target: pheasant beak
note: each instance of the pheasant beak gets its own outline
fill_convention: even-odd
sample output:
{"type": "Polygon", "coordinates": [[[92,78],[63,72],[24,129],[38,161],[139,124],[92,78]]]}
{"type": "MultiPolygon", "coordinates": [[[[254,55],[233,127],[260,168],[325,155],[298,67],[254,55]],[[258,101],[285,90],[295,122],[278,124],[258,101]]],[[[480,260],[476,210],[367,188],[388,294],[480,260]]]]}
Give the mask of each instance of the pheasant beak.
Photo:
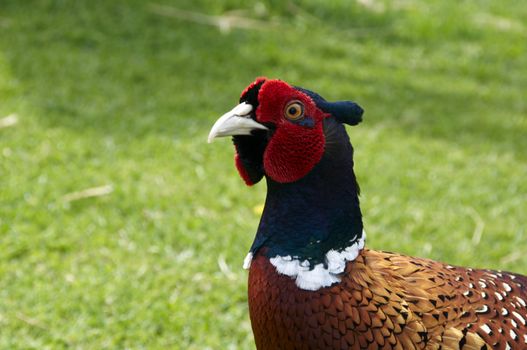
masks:
{"type": "Polygon", "coordinates": [[[226,113],[217,120],[210,131],[208,138],[208,143],[211,143],[214,138],[235,135],[251,135],[251,131],[257,129],[268,130],[268,128],[252,119],[250,115],[253,109],[252,105],[245,102],[242,102],[230,111],[226,113]]]}

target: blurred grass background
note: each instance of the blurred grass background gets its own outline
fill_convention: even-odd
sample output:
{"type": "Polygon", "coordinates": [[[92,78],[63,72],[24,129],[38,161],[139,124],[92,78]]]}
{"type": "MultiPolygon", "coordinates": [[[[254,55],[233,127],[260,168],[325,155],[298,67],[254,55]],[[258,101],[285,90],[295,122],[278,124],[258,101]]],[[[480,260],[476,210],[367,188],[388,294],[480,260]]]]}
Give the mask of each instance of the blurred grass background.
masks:
{"type": "Polygon", "coordinates": [[[0,5],[0,349],[253,349],[246,299],[246,272],[240,268],[260,218],[256,208],[264,201],[265,185],[246,189],[233,166],[233,148],[227,139],[207,146],[205,137],[214,120],[236,104],[240,91],[257,76],[266,75],[312,89],[329,99],[354,99],[367,110],[362,125],[348,130],[356,150],[356,170],[362,189],[362,202],[369,247],[432,258],[455,264],[527,272],[526,214],[527,204],[527,4],[520,1],[419,1],[415,0],[303,1],[131,1],[1,0],[0,5]]]}

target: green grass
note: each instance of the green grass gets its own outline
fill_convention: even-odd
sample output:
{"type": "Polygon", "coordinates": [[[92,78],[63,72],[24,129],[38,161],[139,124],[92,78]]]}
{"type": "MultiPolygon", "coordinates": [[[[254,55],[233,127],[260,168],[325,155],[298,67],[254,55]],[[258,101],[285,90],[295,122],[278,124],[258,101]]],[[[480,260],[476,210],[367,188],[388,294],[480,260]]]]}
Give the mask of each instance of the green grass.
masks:
{"type": "Polygon", "coordinates": [[[3,0],[0,5],[0,118],[16,112],[18,124],[0,129],[0,349],[232,349],[253,347],[246,301],[246,272],[240,269],[259,220],[253,208],[263,203],[265,187],[245,188],[233,167],[231,142],[225,140],[206,145],[206,134],[216,118],[235,105],[239,92],[258,75],[277,77],[319,92],[329,99],[356,99],[366,110],[364,124],[348,130],[356,150],[356,170],[362,189],[362,201],[369,246],[470,266],[507,269],[527,274],[527,99],[527,5],[519,1],[377,1],[269,1],[251,4],[241,1],[158,1],[162,4],[216,16],[242,9],[247,16],[269,23],[262,30],[238,29],[220,32],[217,28],[161,15],[145,1],[27,1],[3,0]],[[68,201],[68,194],[107,184],[114,189],[107,195],[68,201]]]}

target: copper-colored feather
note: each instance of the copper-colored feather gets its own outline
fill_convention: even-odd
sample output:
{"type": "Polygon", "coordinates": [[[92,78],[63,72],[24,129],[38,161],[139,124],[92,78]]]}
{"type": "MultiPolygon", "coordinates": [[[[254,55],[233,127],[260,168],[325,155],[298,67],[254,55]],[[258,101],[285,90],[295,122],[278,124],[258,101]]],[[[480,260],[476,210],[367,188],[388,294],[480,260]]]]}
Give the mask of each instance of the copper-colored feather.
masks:
{"type": "Polygon", "coordinates": [[[249,302],[252,325],[258,349],[441,349],[445,350],[516,349],[527,349],[527,278],[509,273],[486,270],[475,270],[456,267],[429,260],[364,249],[355,261],[348,262],[341,283],[314,291],[300,290],[290,277],[278,274],[267,258],[257,254],[251,265],[249,280],[249,302]]]}

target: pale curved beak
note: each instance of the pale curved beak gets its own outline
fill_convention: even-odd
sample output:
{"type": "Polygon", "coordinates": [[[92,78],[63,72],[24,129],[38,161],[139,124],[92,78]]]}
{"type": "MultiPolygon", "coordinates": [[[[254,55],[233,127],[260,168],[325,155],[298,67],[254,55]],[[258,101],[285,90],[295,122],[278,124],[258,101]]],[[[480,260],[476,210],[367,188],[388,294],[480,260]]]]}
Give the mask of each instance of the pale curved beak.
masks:
{"type": "Polygon", "coordinates": [[[264,130],[268,130],[268,128],[261,124],[253,120],[250,116],[251,111],[253,110],[253,106],[245,102],[242,102],[231,110],[219,118],[212,127],[208,136],[208,143],[211,143],[215,138],[220,137],[236,135],[250,135],[252,130],[259,129],[264,130]]]}

